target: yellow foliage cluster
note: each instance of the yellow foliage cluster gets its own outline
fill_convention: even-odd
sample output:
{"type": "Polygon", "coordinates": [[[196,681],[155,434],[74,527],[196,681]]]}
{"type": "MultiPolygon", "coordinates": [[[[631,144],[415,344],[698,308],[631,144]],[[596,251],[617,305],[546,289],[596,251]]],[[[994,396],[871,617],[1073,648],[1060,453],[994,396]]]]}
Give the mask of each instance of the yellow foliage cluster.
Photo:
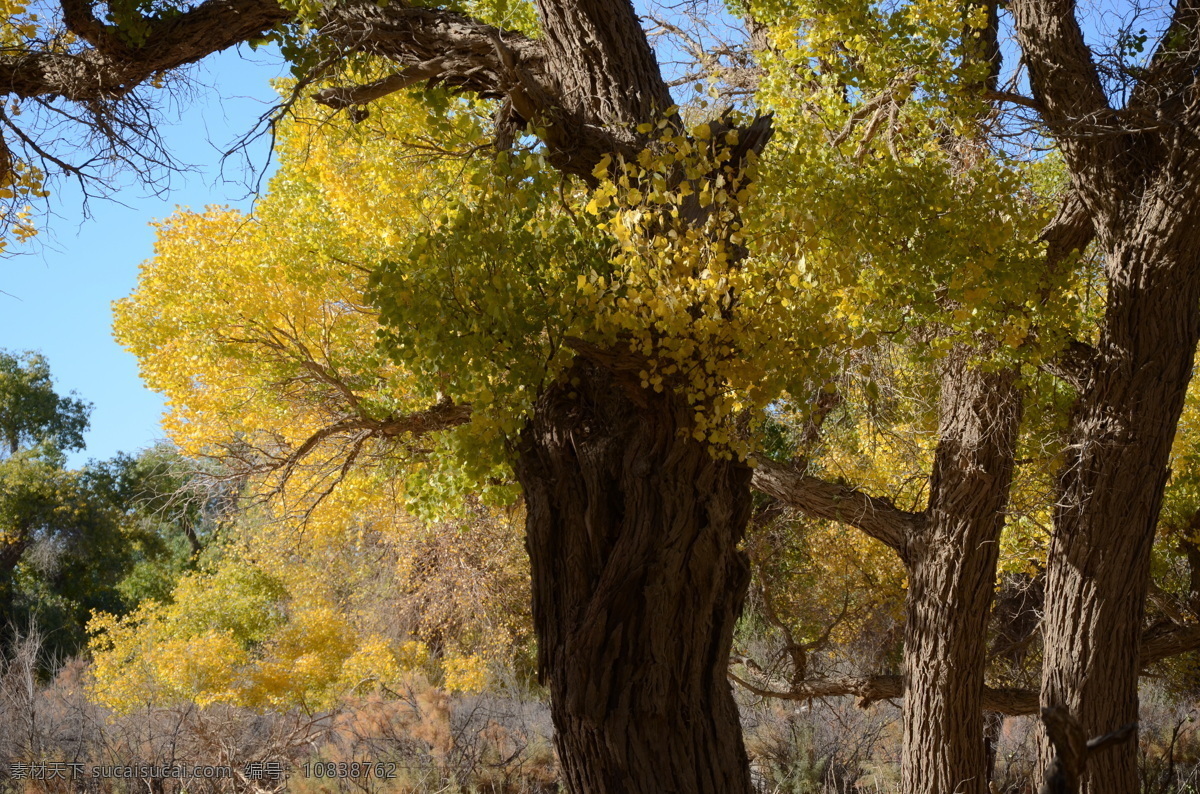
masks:
{"type": "MultiPolygon", "coordinates": [[[[119,711],[178,702],[224,703],[257,708],[325,707],[350,694],[397,687],[417,672],[453,691],[474,691],[485,687],[492,664],[522,665],[530,632],[529,616],[521,601],[527,599],[528,579],[520,544],[519,516],[479,508],[459,526],[428,527],[409,518],[398,505],[385,499],[360,497],[343,501],[332,496],[312,511],[309,523],[243,518],[236,542],[202,570],[185,575],[166,604],[150,602],[124,618],[101,614],[92,621],[92,692],[98,700],[119,711]],[[430,558],[427,537],[452,540],[472,531],[473,543],[430,558]]],[[[349,482],[339,492],[354,490],[357,483],[349,482]]]]}

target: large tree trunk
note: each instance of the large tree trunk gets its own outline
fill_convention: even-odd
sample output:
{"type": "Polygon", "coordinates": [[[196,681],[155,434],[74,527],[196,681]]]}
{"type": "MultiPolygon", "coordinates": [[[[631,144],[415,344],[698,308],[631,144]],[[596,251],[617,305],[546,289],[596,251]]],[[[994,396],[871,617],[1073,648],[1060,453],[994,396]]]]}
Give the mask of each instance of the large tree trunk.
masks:
{"type": "Polygon", "coordinates": [[[961,349],[945,363],[940,404],[940,440],[935,456],[927,520],[921,528],[909,534],[906,558],[910,582],[906,600],[904,733],[902,757],[903,790],[908,794],[984,794],[987,790],[987,759],[983,727],[984,670],[988,615],[995,581],[999,540],[1012,477],[1015,446],[1022,412],[1021,398],[1013,370],[988,373],[972,367],[961,349]]]}
{"type": "MultiPolygon", "coordinates": [[[[1112,106],[1076,16],[1076,0],[1013,0],[1010,6],[1040,116],[1059,145],[1071,176],[1072,188],[1086,210],[1106,263],[1107,305],[1096,349],[1073,378],[1080,391],[1070,423],[1055,512],[1055,530],[1048,563],[1044,620],[1043,707],[1066,710],[1079,719],[1083,736],[1103,734],[1136,720],[1140,624],[1149,580],[1149,561],[1166,480],[1170,449],[1191,375],[1194,350],[1200,335],[1200,150],[1195,133],[1197,118],[1193,92],[1200,56],[1196,46],[1200,17],[1193,2],[1175,3],[1160,40],[1147,50],[1153,54],[1118,109],[1112,106]]],[[[1133,794],[1138,788],[1135,745],[1124,744],[1088,763],[1083,789],[1091,794],[1133,794]]],[[[1043,740],[1044,762],[1049,762],[1049,743],[1043,740]]]]}
{"type": "MultiPolygon", "coordinates": [[[[1195,74],[1200,66],[1200,17],[1193,2],[1177,2],[1147,65],[1119,109],[1112,107],[1076,16],[1075,0],[1014,0],[1010,6],[1040,115],[1063,152],[1075,193],[1086,210],[1104,259],[1108,296],[1096,351],[1072,379],[1079,390],[1068,432],[1046,579],[1042,705],[1078,716],[1083,736],[1104,734],[1138,718],[1139,640],[1154,538],[1171,449],[1200,333],[1200,146],[1196,140],[1195,74]]],[[[1088,763],[1083,788],[1089,794],[1134,794],[1138,788],[1135,745],[1123,744],[1088,763]]],[[[1050,761],[1050,742],[1043,740],[1044,759],[1050,761]]]]}
{"type": "Polygon", "coordinates": [[[517,475],[525,491],[535,624],[539,641],[539,671],[550,690],[557,745],[569,790],[575,794],[746,794],[753,792],[737,711],[726,675],[734,625],[740,614],[749,579],[749,565],[738,547],[751,511],[750,469],[741,462],[719,460],[686,433],[690,412],[679,397],[643,390],[633,381],[580,357],[564,379],[543,393],[518,448],[517,475]]]}
{"type": "MultiPolygon", "coordinates": [[[[1168,472],[1169,453],[1191,375],[1194,351],[1200,335],[1200,228],[1169,209],[1165,198],[1109,253],[1109,302],[1094,367],[1077,404],[1062,474],[1047,575],[1042,690],[1042,705],[1064,707],[1078,718],[1086,735],[1099,735],[1138,720],[1139,639],[1148,584],[1150,556],[1168,472]]],[[[1126,743],[1090,761],[1082,785],[1089,794],[1134,794],[1138,789],[1135,743],[1126,743]]]]}

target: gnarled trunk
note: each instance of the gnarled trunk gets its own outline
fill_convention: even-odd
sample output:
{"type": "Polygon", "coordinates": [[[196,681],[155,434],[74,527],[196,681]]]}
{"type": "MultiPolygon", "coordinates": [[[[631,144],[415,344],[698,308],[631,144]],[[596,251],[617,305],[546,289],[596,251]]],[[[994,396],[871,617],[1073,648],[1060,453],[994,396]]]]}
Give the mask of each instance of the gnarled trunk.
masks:
{"type": "Polygon", "coordinates": [[[1013,471],[1013,460],[1022,409],[1015,371],[985,372],[972,367],[961,349],[945,363],[940,404],[940,438],[935,457],[926,523],[908,536],[906,559],[910,581],[906,602],[904,732],[902,761],[903,789],[906,794],[983,794],[988,790],[987,761],[983,727],[984,669],[988,615],[995,581],[999,542],[1013,471]]]}
{"type": "MultiPolygon", "coordinates": [[[[1149,581],[1149,561],[1165,485],[1170,449],[1191,375],[1193,356],[1200,333],[1200,150],[1195,133],[1197,119],[1192,94],[1200,58],[1196,44],[1200,18],[1193,3],[1175,3],[1147,64],[1116,108],[1110,98],[1078,20],[1075,0],[1011,0],[1011,10],[1038,111],[1062,151],[1077,196],[1105,259],[1106,309],[1096,348],[1072,378],[1079,390],[1068,433],[1046,579],[1042,705],[1065,710],[1078,719],[1083,736],[1099,735],[1136,720],[1140,625],[1149,581]]],[[[1134,794],[1138,789],[1135,745],[1123,744],[1088,764],[1082,786],[1091,794],[1134,794]]],[[[1043,766],[1050,760],[1049,742],[1043,738],[1043,766]]]]}
{"type": "Polygon", "coordinates": [[[564,379],[542,394],[517,449],[517,475],[525,491],[535,626],[539,637],[539,673],[549,686],[557,744],[569,791],[577,794],[749,794],[752,790],[738,715],[726,676],[733,631],[744,601],[749,578],[749,565],[738,547],[751,511],[750,470],[740,462],[719,460],[686,432],[690,413],[679,397],[645,390],[616,373],[580,357],[564,379]]]}
{"type": "MultiPolygon", "coordinates": [[[[1108,254],[1109,295],[1104,327],[1089,380],[1084,384],[1071,426],[1068,453],[1060,479],[1060,495],[1047,573],[1042,688],[1043,706],[1064,707],[1077,717],[1086,736],[1103,734],[1137,720],[1140,634],[1149,580],[1150,556],[1168,472],[1169,453],[1191,376],[1194,352],[1200,333],[1200,229],[1173,211],[1166,200],[1108,254]]],[[[1132,794],[1138,790],[1135,742],[1115,748],[1088,763],[1082,789],[1091,794],[1132,794]]]]}

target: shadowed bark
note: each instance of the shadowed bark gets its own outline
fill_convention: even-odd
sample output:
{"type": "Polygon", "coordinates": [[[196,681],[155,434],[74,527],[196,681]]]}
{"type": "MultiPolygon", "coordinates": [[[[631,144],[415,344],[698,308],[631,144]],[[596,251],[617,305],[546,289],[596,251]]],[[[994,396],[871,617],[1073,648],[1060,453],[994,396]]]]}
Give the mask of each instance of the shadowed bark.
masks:
{"type": "MultiPolygon", "coordinates": [[[[1011,10],[1042,119],[1061,148],[1070,173],[1073,193],[1090,215],[1107,282],[1106,309],[1095,348],[1076,367],[1071,380],[1079,390],[1066,439],[1066,458],[1060,473],[1046,588],[1042,705],[1065,708],[1078,719],[1085,736],[1136,721],[1140,634],[1149,580],[1149,559],[1168,473],[1167,462],[1192,371],[1193,355],[1200,333],[1200,144],[1196,137],[1199,109],[1189,95],[1200,60],[1197,42],[1197,7],[1192,1],[1175,4],[1169,24],[1124,108],[1111,108],[1077,20],[1074,0],[1013,0],[1011,10]]],[[[1138,789],[1136,755],[1132,742],[1096,757],[1083,774],[1082,788],[1090,794],[1127,794],[1138,789]]],[[[1051,747],[1043,740],[1043,756],[1047,764],[1051,747]]]]}
{"type": "Polygon", "coordinates": [[[1054,753],[1045,773],[1039,794],[1077,794],[1084,771],[1093,756],[1102,757],[1102,751],[1122,745],[1136,735],[1136,723],[1128,724],[1110,733],[1088,740],[1081,725],[1064,707],[1047,707],[1042,710],[1041,718],[1054,753]]]}
{"type": "Polygon", "coordinates": [[[569,789],[580,794],[750,794],[752,789],[737,711],[725,673],[733,632],[749,583],[749,565],[738,546],[750,516],[750,470],[742,463],[714,459],[708,447],[679,432],[689,426],[689,407],[679,397],[644,391],[631,379],[580,357],[565,380],[545,391],[517,449],[517,474],[525,492],[535,625],[539,635],[539,672],[550,689],[558,749],[569,789]]]}
{"type": "Polygon", "coordinates": [[[1011,479],[1022,404],[1015,371],[985,372],[972,365],[964,350],[958,350],[943,365],[939,436],[924,529],[909,536],[907,562],[910,583],[906,600],[904,657],[905,700],[902,712],[904,735],[902,766],[904,791],[910,794],[982,794],[987,791],[987,760],[983,733],[984,687],[988,617],[994,587],[1000,537],[1011,479]]]}

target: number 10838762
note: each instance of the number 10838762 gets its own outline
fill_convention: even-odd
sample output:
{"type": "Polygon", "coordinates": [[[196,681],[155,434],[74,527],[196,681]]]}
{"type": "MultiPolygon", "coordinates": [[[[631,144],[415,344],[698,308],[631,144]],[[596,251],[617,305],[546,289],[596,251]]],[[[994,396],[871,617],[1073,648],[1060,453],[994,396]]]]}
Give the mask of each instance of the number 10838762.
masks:
{"type": "Polygon", "coordinates": [[[367,778],[392,779],[396,777],[397,764],[393,762],[317,762],[313,763],[305,763],[302,768],[304,778],[367,778]]]}

